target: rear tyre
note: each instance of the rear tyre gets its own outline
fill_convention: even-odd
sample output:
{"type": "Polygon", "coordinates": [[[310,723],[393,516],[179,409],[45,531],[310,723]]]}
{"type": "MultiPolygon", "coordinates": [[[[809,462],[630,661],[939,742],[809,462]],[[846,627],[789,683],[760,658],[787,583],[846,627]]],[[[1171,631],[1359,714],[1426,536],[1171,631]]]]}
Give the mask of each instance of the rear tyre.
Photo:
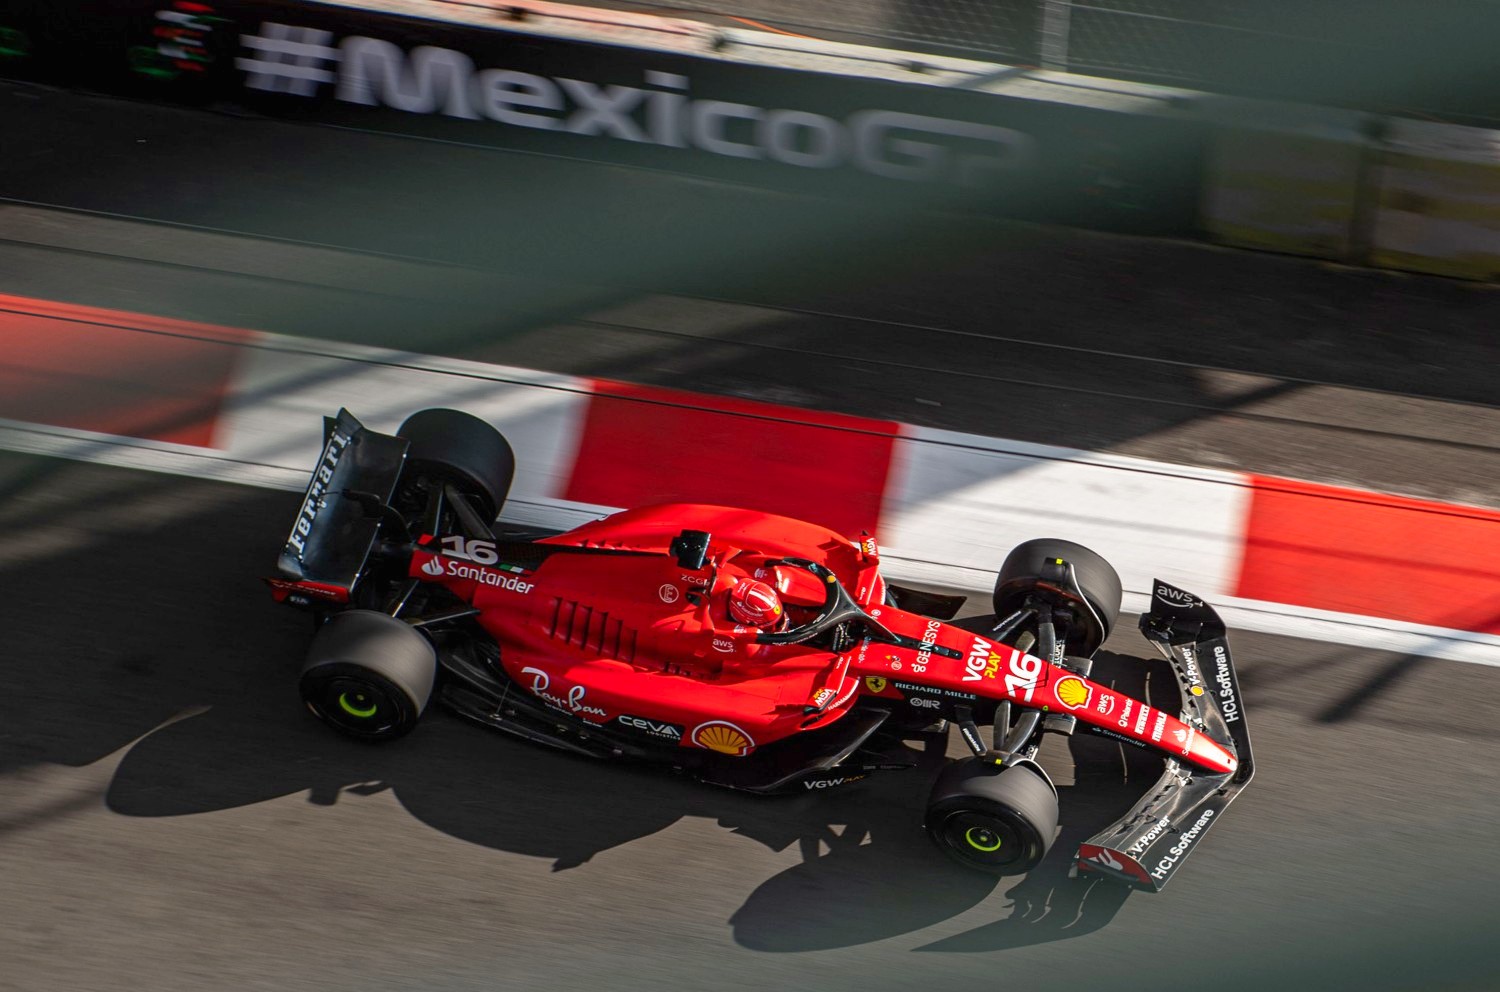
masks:
{"type": "Polygon", "coordinates": [[[359,739],[372,741],[391,739],[409,732],[417,723],[430,698],[437,671],[436,654],[429,640],[414,628],[381,612],[352,610],[331,617],[314,636],[301,674],[300,688],[303,699],[314,714],[340,732],[359,739]]]}
{"type": "Polygon", "coordinates": [[[1108,636],[1117,621],[1122,595],[1122,584],[1117,572],[1104,558],[1084,546],[1065,540],[1048,538],[1028,541],[1011,550],[998,573],[993,599],[996,616],[1003,618],[1021,608],[1029,595],[1041,595],[1055,606],[1072,610],[1077,618],[1069,627],[1066,644],[1067,654],[1091,657],[1108,636]],[[1051,576],[1057,569],[1048,563],[1060,558],[1072,565],[1077,583],[1087,604],[1077,602],[1072,593],[1062,591],[1051,576]]]}
{"type": "Polygon", "coordinates": [[[1057,829],[1058,809],[1056,793],[1042,776],[1024,764],[999,769],[971,758],[946,766],[932,789],[924,825],[931,839],[955,861],[972,869],[998,875],[1023,874],[1037,865],[1050,847],[1057,829]]]}
{"type": "Polygon", "coordinates": [[[446,409],[426,409],[413,414],[402,423],[396,434],[410,441],[403,479],[421,476],[453,485],[472,499],[481,516],[488,522],[496,519],[507,495],[513,478],[515,461],[513,451],[504,436],[490,424],[464,412],[446,409]]]}

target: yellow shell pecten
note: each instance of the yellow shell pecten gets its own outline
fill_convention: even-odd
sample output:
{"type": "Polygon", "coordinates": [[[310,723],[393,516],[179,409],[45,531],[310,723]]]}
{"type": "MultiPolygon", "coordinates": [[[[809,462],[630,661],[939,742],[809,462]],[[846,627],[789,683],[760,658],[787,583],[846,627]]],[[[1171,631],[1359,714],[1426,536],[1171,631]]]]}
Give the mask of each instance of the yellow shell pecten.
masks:
{"type": "Polygon", "coordinates": [[[1089,696],[1089,689],[1082,680],[1075,678],[1066,678],[1058,682],[1056,690],[1057,697],[1063,704],[1071,708],[1077,708],[1087,703],[1089,696]]]}
{"type": "Polygon", "coordinates": [[[743,733],[725,724],[709,724],[699,729],[694,738],[694,742],[705,748],[722,753],[734,755],[744,754],[750,742],[743,733]]]}

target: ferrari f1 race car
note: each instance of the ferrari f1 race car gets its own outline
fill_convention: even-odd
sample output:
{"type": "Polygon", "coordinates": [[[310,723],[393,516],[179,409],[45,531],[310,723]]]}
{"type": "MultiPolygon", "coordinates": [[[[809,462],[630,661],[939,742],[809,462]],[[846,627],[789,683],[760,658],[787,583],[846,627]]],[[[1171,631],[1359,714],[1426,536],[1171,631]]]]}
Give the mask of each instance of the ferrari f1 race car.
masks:
{"type": "Polygon", "coordinates": [[[392,436],[368,430],[346,411],[325,420],[325,446],[270,584],[278,601],[313,610],[318,622],[300,678],[301,694],[314,715],[350,737],[381,741],[411,731],[434,696],[463,718],[580,755],[659,762],[707,783],[760,793],[821,791],[915,763],[908,743],[958,732],[971,755],[946,764],[931,790],[924,826],[940,848],[966,866],[997,874],[1025,873],[1044,857],[1058,828],[1057,790],[1035,758],[1043,733],[1091,733],[1162,754],[1166,773],[1131,810],[1078,848],[1077,868],[1149,890],[1160,890],[1252,777],[1251,746],[1224,625],[1211,606],[1189,593],[1159,581],[1140,629],[1171,663],[1180,686],[1181,708],[1170,713],[1090,680],[1092,657],[1116,624],[1122,585],[1112,566],[1088,549],[1061,539],[1029,540],[1011,551],[996,576],[992,615],[952,622],[963,600],[890,585],[881,578],[877,543],[778,515],[710,505],[672,504],[626,510],[562,533],[505,531],[496,522],[514,472],[512,448],[494,427],[465,413],[434,408],[413,414],[392,436]]]}

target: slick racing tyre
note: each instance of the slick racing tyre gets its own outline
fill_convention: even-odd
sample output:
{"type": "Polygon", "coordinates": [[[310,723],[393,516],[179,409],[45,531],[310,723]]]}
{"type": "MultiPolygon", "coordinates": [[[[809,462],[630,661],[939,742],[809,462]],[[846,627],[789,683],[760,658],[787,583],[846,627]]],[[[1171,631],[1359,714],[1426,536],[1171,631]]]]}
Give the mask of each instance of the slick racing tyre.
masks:
{"type": "Polygon", "coordinates": [[[408,624],[377,611],[353,610],[333,616],[319,629],[312,642],[301,675],[300,688],[303,699],[314,714],[340,732],[368,741],[392,739],[412,730],[429,701],[437,669],[436,653],[426,637],[408,624]]]}
{"type": "Polygon", "coordinates": [[[932,789],[924,825],[931,839],[953,859],[966,867],[998,875],[1023,874],[1037,865],[1051,846],[1058,823],[1057,795],[1039,772],[1023,764],[999,769],[971,758],[947,765],[932,789]]]}
{"type": "Polygon", "coordinates": [[[513,478],[515,460],[511,447],[503,435],[488,423],[464,412],[446,409],[426,409],[413,414],[402,423],[396,434],[410,441],[403,480],[422,476],[452,484],[476,502],[475,507],[486,522],[495,520],[504,503],[513,478]]]}
{"type": "Polygon", "coordinates": [[[1002,619],[1023,606],[1028,596],[1036,594],[1048,599],[1053,606],[1070,609],[1077,619],[1069,625],[1066,641],[1066,653],[1090,658],[1108,636],[1116,622],[1122,598],[1121,580],[1113,567],[1101,556],[1085,547],[1065,540],[1048,538],[1028,541],[1011,550],[998,573],[993,599],[996,616],[1002,619]],[[1059,558],[1071,565],[1085,602],[1079,604],[1072,590],[1058,592],[1061,569],[1053,563],[1059,558]]]}

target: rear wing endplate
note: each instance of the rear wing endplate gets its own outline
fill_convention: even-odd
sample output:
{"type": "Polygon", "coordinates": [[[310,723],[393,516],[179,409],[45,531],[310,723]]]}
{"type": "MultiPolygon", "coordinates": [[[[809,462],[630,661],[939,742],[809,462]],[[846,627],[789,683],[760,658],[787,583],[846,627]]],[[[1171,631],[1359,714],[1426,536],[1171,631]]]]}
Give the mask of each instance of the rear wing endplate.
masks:
{"type": "Polygon", "coordinates": [[[324,445],[297,516],[278,561],[278,571],[285,579],[339,589],[345,600],[363,570],[380,525],[380,517],[367,512],[372,495],[381,505],[390,501],[406,458],[407,440],[369,430],[343,408],[335,418],[325,418],[324,445]]]}
{"type": "Polygon", "coordinates": [[[1214,774],[1168,757],[1164,774],[1127,814],[1080,846],[1076,857],[1079,871],[1101,874],[1149,891],[1160,891],[1207,832],[1253,777],[1253,757],[1238,679],[1228,645],[1225,625],[1212,608],[1198,597],[1158,580],[1154,582],[1150,611],[1139,621],[1142,632],[1170,662],[1178,679],[1183,701],[1180,719],[1225,745],[1239,760],[1234,773],[1214,774]]]}

